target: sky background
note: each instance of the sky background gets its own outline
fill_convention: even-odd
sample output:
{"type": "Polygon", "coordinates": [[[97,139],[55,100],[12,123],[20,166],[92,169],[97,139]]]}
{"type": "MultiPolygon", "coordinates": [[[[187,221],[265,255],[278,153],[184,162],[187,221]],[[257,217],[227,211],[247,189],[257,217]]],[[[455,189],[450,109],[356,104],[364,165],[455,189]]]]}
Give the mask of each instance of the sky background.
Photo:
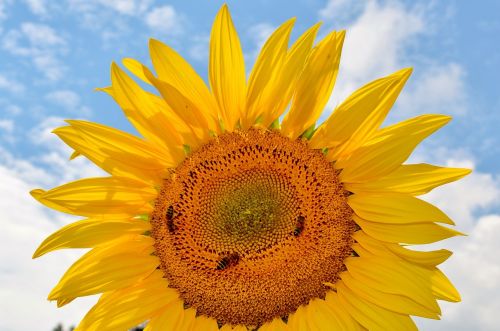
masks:
{"type": "MultiPolygon", "coordinates": [[[[154,37],[172,46],[189,60],[202,77],[206,79],[209,34],[213,19],[223,1],[97,0],[0,0],[0,244],[0,331],[50,331],[59,322],[75,325],[95,301],[95,297],[79,299],[60,310],[45,299],[52,287],[82,251],[56,252],[33,261],[31,254],[44,237],[75,218],[52,212],[37,204],[27,193],[34,188],[49,188],[77,178],[100,175],[100,171],[82,158],[68,161],[71,150],[58,141],[50,131],[70,118],[86,119],[135,132],[112,100],[102,92],[95,92],[94,88],[110,85],[110,63],[131,56],[150,66],[148,55],[148,39],[154,37]]],[[[413,66],[414,72],[385,124],[427,113],[441,113],[453,115],[453,121],[418,147],[410,161],[474,168],[474,172],[464,180],[434,191],[423,198],[438,205],[456,221],[458,229],[468,233],[468,237],[454,238],[435,245],[454,250],[455,254],[442,267],[462,294],[463,302],[459,304],[443,304],[442,322],[416,320],[422,330],[500,330],[500,290],[500,184],[498,164],[500,160],[500,42],[500,1],[439,1],[325,0],[255,1],[227,1],[244,49],[248,73],[263,42],[280,23],[293,16],[297,17],[293,38],[317,21],[323,21],[320,37],[332,29],[347,29],[340,70],[333,95],[323,114],[323,120],[341,100],[365,83],[405,67],[413,66]]]]}

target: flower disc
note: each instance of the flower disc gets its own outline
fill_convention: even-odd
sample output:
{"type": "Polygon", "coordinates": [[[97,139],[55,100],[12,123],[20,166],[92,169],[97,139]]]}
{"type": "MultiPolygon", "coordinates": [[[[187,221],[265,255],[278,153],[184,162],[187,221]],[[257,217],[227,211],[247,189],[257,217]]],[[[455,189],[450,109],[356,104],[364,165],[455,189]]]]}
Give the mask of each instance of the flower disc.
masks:
{"type": "Polygon", "coordinates": [[[277,132],[252,129],[224,134],[212,140],[194,153],[175,169],[171,179],[165,180],[152,217],[152,233],[162,269],[171,287],[176,288],[186,305],[193,307],[200,314],[214,318],[224,324],[260,325],[277,317],[285,317],[313,298],[324,298],[327,288],[325,282],[336,283],[340,272],[345,270],[343,260],[352,253],[352,235],[356,228],[351,216],[353,212],[346,202],[348,194],[338,179],[338,173],[320,151],[310,149],[302,140],[290,140],[277,132]]]}

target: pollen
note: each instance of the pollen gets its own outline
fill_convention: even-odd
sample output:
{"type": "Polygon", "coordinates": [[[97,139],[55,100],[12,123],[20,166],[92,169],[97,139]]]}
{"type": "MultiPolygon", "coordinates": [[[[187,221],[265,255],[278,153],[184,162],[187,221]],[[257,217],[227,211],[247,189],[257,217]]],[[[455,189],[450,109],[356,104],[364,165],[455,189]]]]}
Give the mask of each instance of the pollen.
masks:
{"type": "Polygon", "coordinates": [[[336,171],[321,151],[310,149],[304,140],[291,140],[274,131],[252,129],[224,134],[215,138],[186,158],[164,182],[152,216],[152,235],[155,241],[155,250],[161,262],[161,268],[171,287],[176,289],[187,306],[195,308],[198,314],[213,318],[222,324],[241,324],[258,326],[277,317],[285,318],[300,306],[315,298],[324,298],[328,288],[324,283],[335,283],[339,278],[339,273],[345,270],[344,259],[351,255],[353,240],[351,236],[356,229],[351,210],[347,203],[348,192],[343,188],[336,171]]]}

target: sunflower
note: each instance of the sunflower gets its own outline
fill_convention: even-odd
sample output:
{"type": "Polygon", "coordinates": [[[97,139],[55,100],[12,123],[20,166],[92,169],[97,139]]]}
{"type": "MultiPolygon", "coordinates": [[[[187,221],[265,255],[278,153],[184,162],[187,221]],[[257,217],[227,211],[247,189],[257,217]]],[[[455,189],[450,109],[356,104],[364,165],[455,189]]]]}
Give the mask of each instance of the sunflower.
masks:
{"type": "Polygon", "coordinates": [[[123,65],[139,79],[157,89],[157,94],[144,90],[115,63],[111,69],[111,87],[103,88],[119,105],[143,138],[92,122],[71,120],[53,132],[75,150],[71,158],[83,155],[111,175],[107,177],[81,179],[46,191],[39,188],[30,192],[39,202],[55,210],[84,217],[49,236],[34,253],[34,258],[61,248],[91,248],[63,276],[47,298],[62,306],[79,297],[103,293],[76,330],[125,330],[147,321],[146,330],[416,330],[411,315],[439,320],[441,312],[436,300],[461,301],[457,290],[437,267],[451,255],[449,250],[414,251],[408,245],[432,243],[461,233],[437,223],[453,224],[452,220],[434,206],[416,197],[468,174],[470,170],[422,164],[402,164],[421,141],[451,120],[445,115],[422,115],[388,127],[379,128],[412,71],[407,68],[369,83],[352,94],[317,128],[316,123],[329,98],[337,75],[345,32],[332,32],[314,45],[319,25],[314,25],[288,47],[294,18],[281,25],[265,43],[247,82],[241,46],[226,4],[216,16],[211,33],[209,71],[210,90],[180,54],[156,40],[150,41],[150,52],[155,73],[133,59],[124,59],[123,65]]]}

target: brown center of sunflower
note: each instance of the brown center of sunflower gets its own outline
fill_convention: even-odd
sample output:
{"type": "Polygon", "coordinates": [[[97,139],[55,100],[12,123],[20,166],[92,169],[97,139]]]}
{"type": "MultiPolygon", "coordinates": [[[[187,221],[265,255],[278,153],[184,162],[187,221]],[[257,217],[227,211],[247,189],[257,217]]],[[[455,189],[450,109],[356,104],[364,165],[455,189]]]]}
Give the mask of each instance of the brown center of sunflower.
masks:
{"type": "Polygon", "coordinates": [[[170,286],[177,289],[186,304],[196,309],[198,313],[217,319],[220,323],[257,326],[276,317],[286,317],[311,299],[325,296],[327,289],[325,282],[336,283],[340,272],[345,270],[344,259],[351,254],[352,236],[356,226],[351,217],[352,211],[347,203],[347,193],[338,179],[338,173],[320,151],[310,149],[304,141],[293,141],[275,132],[253,129],[243,132],[227,133],[212,140],[189,157],[177,168],[171,178],[165,181],[155,207],[152,220],[156,251],[170,286]]]}

